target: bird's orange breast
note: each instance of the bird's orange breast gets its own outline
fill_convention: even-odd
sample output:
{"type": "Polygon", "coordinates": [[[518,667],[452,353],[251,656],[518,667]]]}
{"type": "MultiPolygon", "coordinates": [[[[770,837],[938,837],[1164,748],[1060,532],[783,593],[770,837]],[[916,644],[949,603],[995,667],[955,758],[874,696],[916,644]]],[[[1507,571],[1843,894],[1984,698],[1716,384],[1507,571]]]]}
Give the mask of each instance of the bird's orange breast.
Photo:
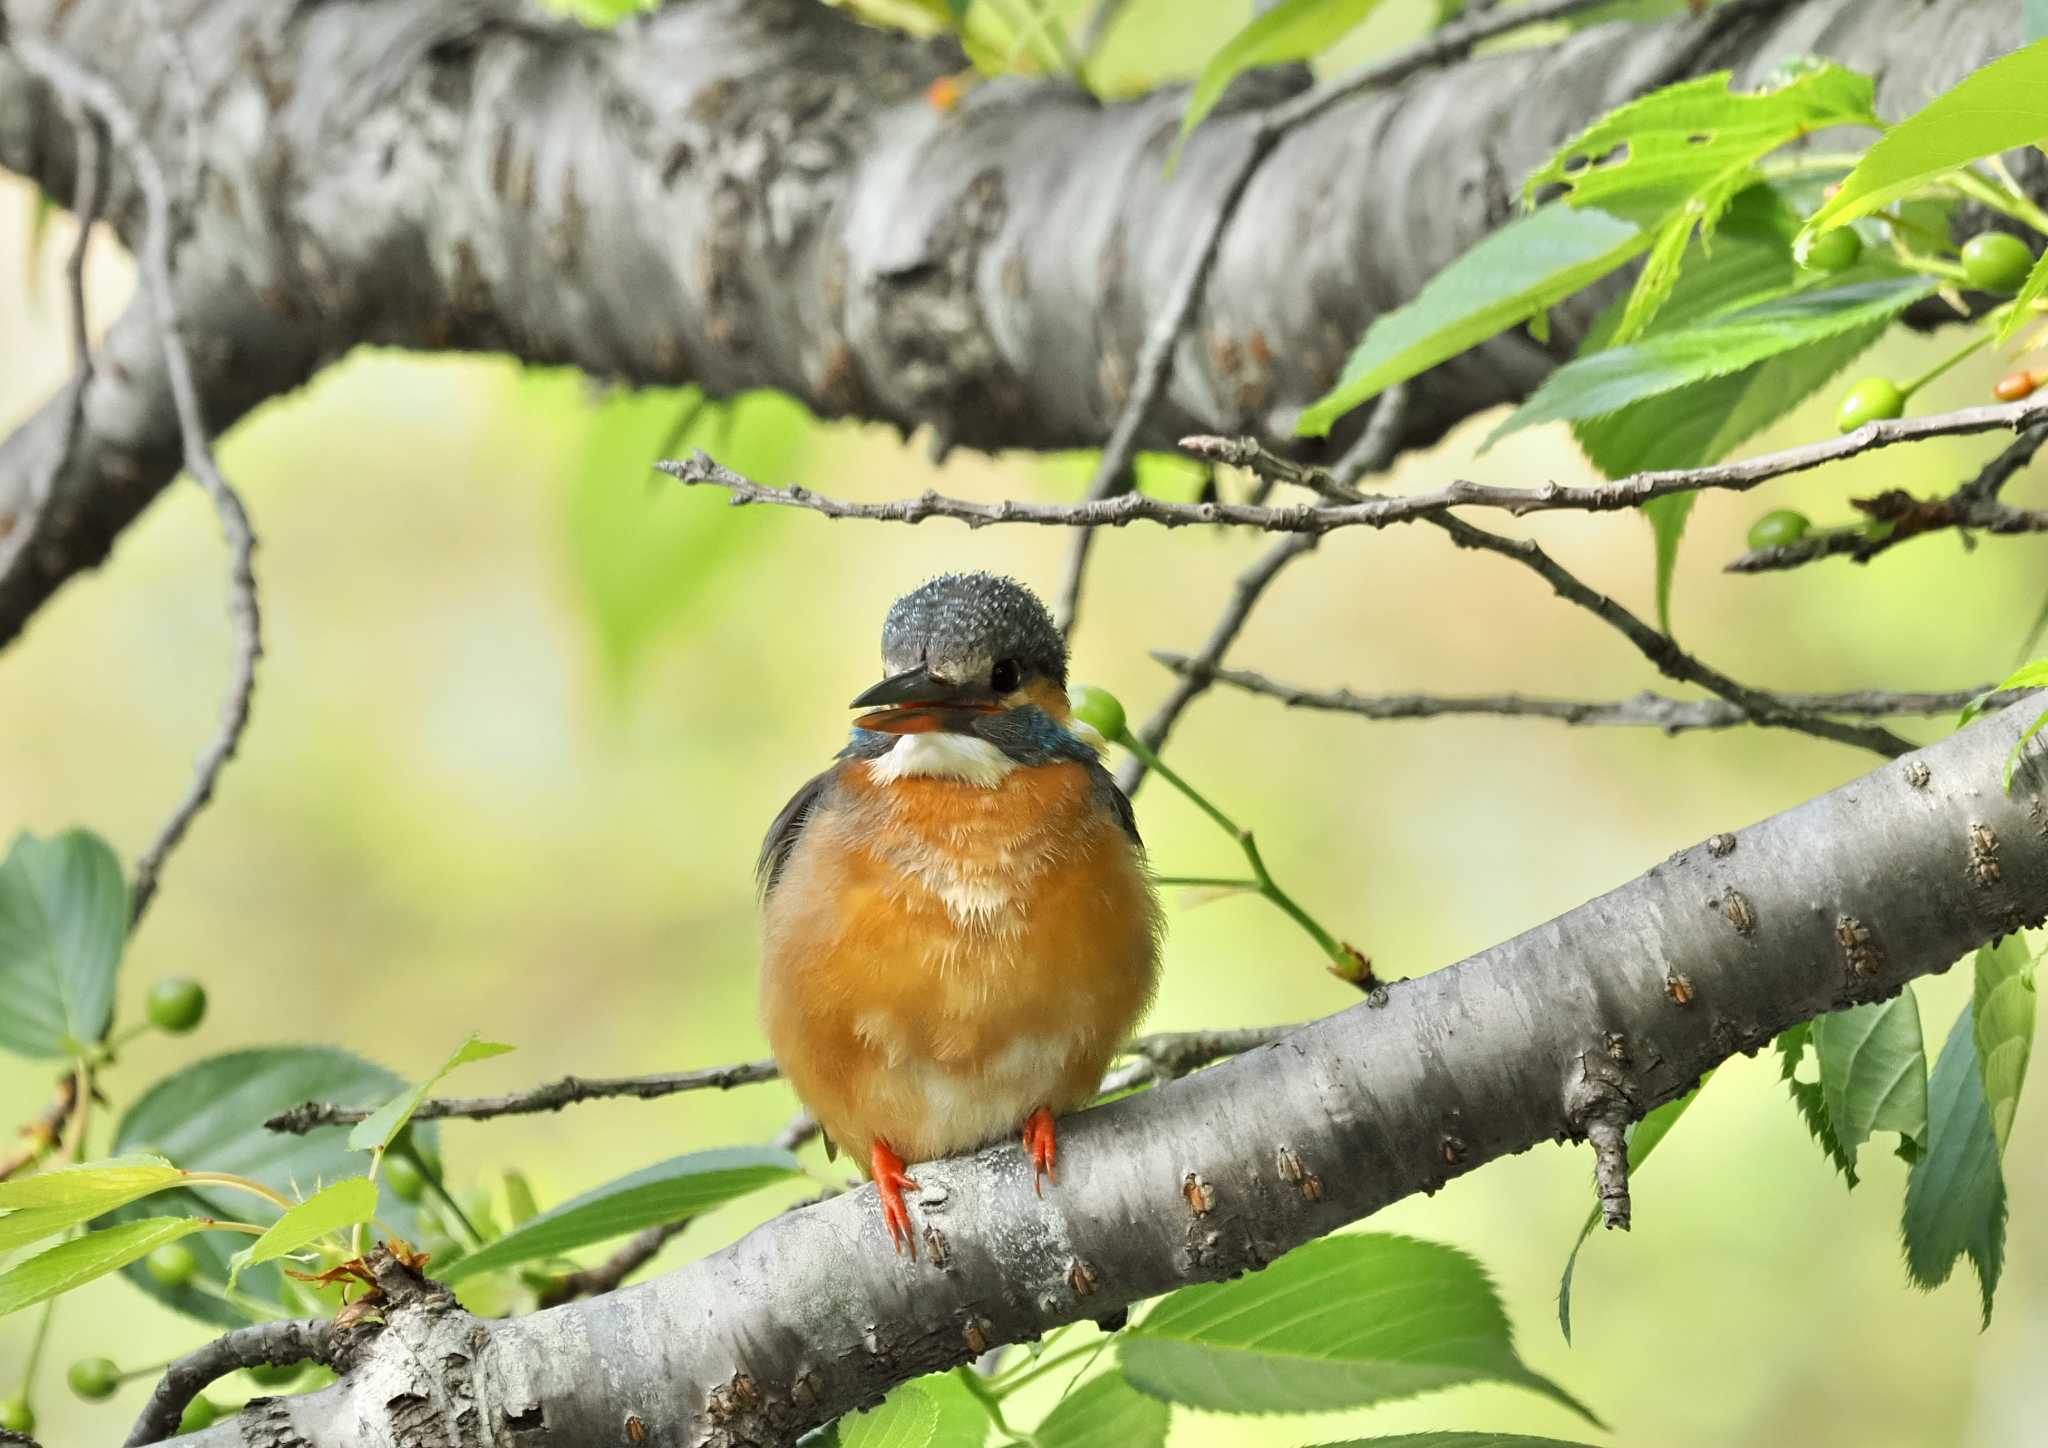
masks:
{"type": "Polygon", "coordinates": [[[1080,763],[1062,762],[1013,770],[992,786],[941,775],[877,781],[862,760],[843,766],[832,799],[806,826],[765,909],[763,1020],[786,1075],[829,1134],[861,1160],[876,1137],[913,1161],[968,1148],[1013,1130],[1035,1108],[1064,1111],[1085,1102],[1149,1000],[1156,978],[1158,914],[1136,850],[1080,763]]]}

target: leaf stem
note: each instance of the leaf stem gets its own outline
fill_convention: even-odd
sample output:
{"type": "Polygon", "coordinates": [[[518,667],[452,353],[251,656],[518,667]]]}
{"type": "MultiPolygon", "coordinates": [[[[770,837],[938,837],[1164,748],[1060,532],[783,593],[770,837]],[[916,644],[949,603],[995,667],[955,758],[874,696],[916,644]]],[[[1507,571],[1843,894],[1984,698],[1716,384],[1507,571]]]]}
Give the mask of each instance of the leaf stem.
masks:
{"type": "Polygon", "coordinates": [[[242,1190],[263,1198],[286,1212],[296,1205],[293,1201],[261,1182],[231,1173],[199,1172],[188,1171],[182,1174],[185,1185],[218,1185],[242,1190]]]}
{"type": "Polygon", "coordinates": [[[473,1249],[485,1246],[485,1239],[447,1189],[440,1173],[429,1166],[424,1157],[408,1142],[400,1151],[418,1170],[425,1181],[469,1239],[469,1246],[473,1249]]]}
{"type": "Polygon", "coordinates": [[[997,1431],[1013,1443],[1033,1444],[1037,1441],[1029,1435],[1018,1433],[1007,1424],[998,1398],[986,1381],[969,1365],[962,1365],[954,1370],[956,1376],[982,1407],[997,1431]]]}
{"type": "Polygon", "coordinates": [[[1230,888],[1255,891],[1260,888],[1256,879],[1232,877],[1183,876],[1153,876],[1154,885],[1172,888],[1230,888]]]}
{"type": "MultiPolygon", "coordinates": [[[[1919,377],[1901,388],[1902,395],[1907,399],[1993,340],[1994,331],[1988,326],[1979,329],[1977,335],[1919,377]]],[[[1995,312],[1986,316],[1987,324],[1999,314],[1995,312]]]]}
{"type": "Polygon", "coordinates": [[[998,1398],[1006,1397],[1015,1391],[1073,1360],[1100,1351],[1100,1342],[1091,1342],[1020,1365],[1012,1374],[1000,1376],[988,1384],[991,1393],[998,1398]]]}
{"type": "Polygon", "coordinates": [[[53,1297],[44,1301],[31,1341],[19,1389],[19,1397],[29,1399],[50,1332],[53,1314],[57,1299],[53,1297]]]}

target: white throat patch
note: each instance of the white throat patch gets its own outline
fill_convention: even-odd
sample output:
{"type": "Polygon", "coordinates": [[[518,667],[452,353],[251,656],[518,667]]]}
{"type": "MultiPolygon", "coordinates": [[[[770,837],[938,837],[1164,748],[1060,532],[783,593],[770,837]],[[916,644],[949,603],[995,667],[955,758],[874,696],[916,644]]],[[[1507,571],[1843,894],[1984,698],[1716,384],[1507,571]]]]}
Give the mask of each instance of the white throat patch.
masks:
{"type": "Polygon", "coordinates": [[[876,782],[885,784],[908,776],[919,775],[950,777],[989,789],[995,787],[1018,765],[993,744],[978,737],[943,731],[930,731],[901,735],[888,753],[868,761],[869,774],[876,782]]]}

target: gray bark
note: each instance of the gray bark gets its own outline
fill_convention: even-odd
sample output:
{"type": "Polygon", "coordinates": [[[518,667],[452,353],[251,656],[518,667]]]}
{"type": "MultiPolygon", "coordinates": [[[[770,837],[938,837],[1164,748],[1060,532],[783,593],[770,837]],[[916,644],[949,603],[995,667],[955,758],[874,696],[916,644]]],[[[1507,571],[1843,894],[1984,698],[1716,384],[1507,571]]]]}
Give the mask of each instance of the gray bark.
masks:
{"type": "MultiPolygon", "coordinates": [[[[693,0],[603,35],[538,21],[510,0],[160,0],[6,0],[5,25],[44,37],[116,82],[168,160],[194,141],[206,178],[180,253],[182,308],[216,430],[358,344],[498,351],[638,383],[785,389],[819,412],[930,428],[940,445],[1045,449],[1099,444],[1122,405],[1143,337],[1247,139],[1243,111],[1203,126],[1171,179],[1161,169],[1182,101],[1177,89],[1106,107],[1058,81],[990,81],[948,113],[924,100],[924,85],[961,62],[946,48],[863,27],[811,0],[693,0]],[[146,20],[167,12],[190,64],[171,65],[146,20]]],[[[1290,428],[1373,318],[1514,212],[1520,177],[1568,133],[1645,86],[1726,64],[1753,82],[1790,57],[1818,52],[1876,72],[1882,111],[1900,114],[2019,39],[2018,7],[1965,0],[1736,0],[1696,20],[1592,28],[1555,47],[1480,57],[1341,104],[1283,140],[1254,175],[1142,443],[1162,447],[1186,432],[1248,433],[1300,453],[1290,428]]],[[[84,399],[84,429],[65,456],[62,398],[0,445],[0,643],[12,638],[63,581],[96,563],[177,468],[175,423],[143,318],[118,321],[84,399]]],[[[1404,442],[1427,442],[1467,414],[1526,394],[1584,333],[1589,305],[1566,306],[1546,347],[1511,334],[1437,369],[1412,387],[1404,442]]],[[[0,162],[68,199],[74,147],[53,99],[0,51],[0,162]]],[[[136,201],[116,158],[110,219],[132,239],[136,201]]]]}
{"type": "Polygon", "coordinates": [[[1942,970],[1977,945],[2048,915],[2048,759],[2038,747],[2006,794],[1999,772],[2018,731],[2048,700],[2044,694],[1789,812],[1680,851],[1633,881],[1521,936],[1173,1085],[1082,1114],[1062,1125],[1061,1181],[1040,1200],[1013,1144],[917,1168],[927,1251],[915,1264],[890,1253],[874,1192],[868,1188],[776,1218],[724,1250],[641,1286],[514,1320],[484,1323],[437,1299],[399,1312],[336,1388],[261,1405],[188,1441],[196,1448],[416,1448],[482,1444],[569,1448],[628,1440],[633,1417],[650,1445],[768,1445],[879,1398],[892,1384],[1191,1283],[1235,1275],[1407,1195],[1545,1141],[1596,1133],[1682,1094],[1711,1066],[1821,1012],[1890,995],[1912,977],[1942,970]]]}

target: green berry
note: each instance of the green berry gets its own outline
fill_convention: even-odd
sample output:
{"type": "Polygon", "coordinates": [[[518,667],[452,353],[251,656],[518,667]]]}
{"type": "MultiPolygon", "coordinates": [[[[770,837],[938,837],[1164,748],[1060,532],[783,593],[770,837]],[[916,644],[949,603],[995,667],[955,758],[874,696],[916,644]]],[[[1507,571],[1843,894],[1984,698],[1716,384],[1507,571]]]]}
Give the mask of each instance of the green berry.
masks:
{"type": "Polygon", "coordinates": [[[384,1178],[394,1193],[401,1199],[408,1202],[418,1202],[422,1197],[425,1187],[425,1179],[419,1168],[408,1156],[387,1156],[384,1165],[384,1178]]]}
{"type": "Polygon", "coordinates": [[[1794,542],[1805,536],[1810,529],[1810,523],[1806,516],[1794,510],[1780,509],[1762,515],[1752,526],[1747,536],[1748,547],[1753,551],[1776,547],[1794,542]]]}
{"type": "Polygon", "coordinates": [[[111,1360],[105,1357],[81,1358],[72,1363],[67,1372],[67,1381],[73,1393],[83,1400],[93,1402],[105,1400],[117,1390],[120,1382],[119,1367],[111,1360]]]}
{"type": "Polygon", "coordinates": [[[157,982],[149,992],[146,1003],[146,1014],[153,1025],[171,1034],[182,1034],[195,1028],[203,1019],[207,1003],[206,991],[198,981],[183,977],[172,977],[157,982]]]}
{"type": "Polygon", "coordinates": [[[1840,272],[1853,265],[1861,256],[1864,247],[1860,235],[1851,227],[1843,226],[1820,234],[1810,245],[1803,260],[1803,265],[1809,269],[1829,273],[1840,272]]]}
{"type": "Polygon", "coordinates": [[[2017,290],[2034,265],[2033,255],[2025,243],[2015,236],[2000,232],[1984,232],[1974,237],[1962,247],[1961,262],[1970,285],[1983,291],[2010,292],[2017,290]]]}
{"type": "Polygon", "coordinates": [[[1106,740],[1114,742],[1126,731],[1126,714],[1121,702],[1105,689],[1084,683],[1075,685],[1069,692],[1073,716],[1094,728],[1106,740]]]}
{"type": "Polygon", "coordinates": [[[305,1365],[301,1363],[279,1364],[258,1364],[245,1369],[249,1376],[258,1386],[270,1389],[282,1389],[295,1383],[303,1374],[305,1365]]]}
{"type": "Polygon", "coordinates": [[[175,1289],[187,1285],[197,1273],[198,1261],[191,1248],[179,1243],[171,1243],[153,1250],[145,1260],[146,1269],[151,1277],[162,1286],[175,1289]]]}
{"type": "Polygon", "coordinates": [[[1869,377],[1858,382],[1843,395],[1837,414],[1838,431],[1846,434],[1873,420],[1897,418],[1903,414],[1906,396],[1895,383],[1883,377],[1869,377]]]}
{"type": "Polygon", "coordinates": [[[36,1417],[26,1398],[22,1395],[0,1401],[0,1428],[25,1435],[34,1433],[36,1425],[36,1417]]]}
{"type": "Polygon", "coordinates": [[[180,1435],[198,1432],[208,1427],[219,1417],[220,1409],[209,1399],[203,1395],[194,1397],[187,1405],[181,1418],[178,1431],[180,1435]]]}

